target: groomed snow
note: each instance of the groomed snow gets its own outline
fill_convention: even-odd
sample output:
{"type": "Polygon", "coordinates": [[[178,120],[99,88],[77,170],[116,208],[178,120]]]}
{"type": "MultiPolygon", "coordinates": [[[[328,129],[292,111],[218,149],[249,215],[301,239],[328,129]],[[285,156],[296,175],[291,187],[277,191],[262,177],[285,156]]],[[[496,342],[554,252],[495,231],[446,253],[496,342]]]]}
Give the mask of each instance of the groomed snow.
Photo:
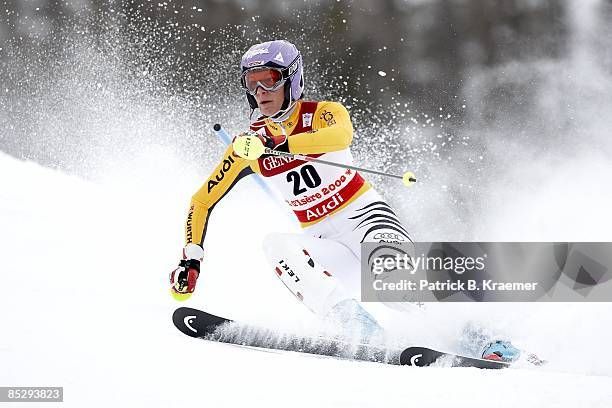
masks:
{"type": "MultiPolygon", "coordinates": [[[[368,407],[396,406],[425,407],[609,407],[612,402],[612,359],[608,353],[612,338],[612,307],[608,304],[432,305],[428,311],[409,314],[405,322],[418,340],[449,347],[462,322],[477,315],[552,360],[548,367],[533,370],[513,369],[498,371],[467,369],[397,367],[286,353],[256,351],[188,338],[174,329],[169,318],[177,304],[168,294],[166,280],[170,268],[176,264],[182,240],[182,226],[189,197],[202,178],[181,169],[181,161],[161,149],[137,157],[136,173],[119,168],[95,184],[0,153],[0,268],[3,280],[0,289],[0,386],[64,386],[66,407],[144,406],[149,407],[323,406],[368,407]]],[[[266,231],[297,229],[290,218],[276,210],[273,229],[269,219],[233,220],[234,210],[274,208],[253,182],[241,183],[214,212],[207,249],[208,256],[196,295],[185,304],[236,318],[283,325],[315,324],[311,317],[267,270],[259,248],[260,239],[266,231]]]]}

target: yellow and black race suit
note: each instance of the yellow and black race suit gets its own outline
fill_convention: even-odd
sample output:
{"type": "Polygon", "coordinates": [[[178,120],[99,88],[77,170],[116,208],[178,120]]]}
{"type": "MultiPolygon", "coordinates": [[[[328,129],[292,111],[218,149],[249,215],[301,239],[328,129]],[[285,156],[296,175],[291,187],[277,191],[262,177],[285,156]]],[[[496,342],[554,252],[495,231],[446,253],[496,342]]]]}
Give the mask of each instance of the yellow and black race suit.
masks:
{"type": "MultiPolygon", "coordinates": [[[[230,145],[224,153],[221,161],[200,189],[193,195],[186,223],[186,243],[195,243],[203,246],[209,218],[214,207],[242,177],[255,173],[259,174],[276,187],[298,219],[303,227],[313,225],[343,208],[370,188],[369,184],[355,171],[291,158],[265,155],[254,161],[249,161],[234,154],[230,145]]],[[[269,119],[263,119],[250,125],[252,130],[270,135],[287,135],[289,152],[351,165],[353,160],[349,149],[353,136],[353,127],[347,110],[338,102],[316,102],[298,101],[295,108],[289,118],[279,124],[269,119]]]]}

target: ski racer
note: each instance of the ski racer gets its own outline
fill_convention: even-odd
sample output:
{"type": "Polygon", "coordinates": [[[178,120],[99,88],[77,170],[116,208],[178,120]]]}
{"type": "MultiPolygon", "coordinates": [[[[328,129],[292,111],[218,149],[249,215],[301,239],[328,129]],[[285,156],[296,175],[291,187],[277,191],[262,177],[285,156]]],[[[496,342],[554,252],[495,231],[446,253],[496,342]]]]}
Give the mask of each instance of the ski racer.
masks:
{"type": "MultiPolygon", "coordinates": [[[[171,273],[171,292],[176,299],[187,299],[194,291],[203,259],[208,219],[214,207],[241,178],[256,173],[278,189],[304,229],[304,234],[271,234],[263,241],[263,248],[272,270],[295,296],[317,315],[327,317],[331,313],[349,320],[354,318],[376,326],[375,319],[356,302],[360,279],[358,269],[350,272],[333,270],[310,256],[307,245],[314,240],[327,240],[331,252],[335,248],[357,260],[360,260],[360,244],[367,241],[390,240],[397,242],[410,242],[409,234],[391,208],[362,176],[356,171],[272,155],[264,155],[255,160],[244,159],[231,145],[224,153],[220,163],[202,187],[192,198],[186,224],[186,243],[179,267],[171,273]]],[[[303,100],[304,82],[302,56],[294,45],[284,40],[276,40],[252,46],[241,59],[241,83],[252,111],[259,109],[261,116],[250,124],[250,129],[237,137],[257,136],[267,148],[310,156],[351,165],[353,161],[349,148],[353,137],[353,128],[349,114],[344,106],[336,102],[303,100]]]]}
{"type": "MultiPolygon", "coordinates": [[[[179,300],[187,299],[194,292],[204,256],[208,221],[215,206],[240,179],[255,173],[260,174],[279,191],[303,228],[303,234],[273,233],[264,238],[263,248],[272,271],[302,303],[321,318],[333,318],[346,325],[356,325],[363,335],[382,332],[378,323],[359,303],[360,271],[358,266],[349,270],[333,269],[322,260],[314,257],[309,249],[323,240],[328,251],[352,259],[349,264],[357,266],[361,256],[360,244],[364,242],[411,242],[408,232],[389,205],[357,171],[275,155],[263,155],[254,160],[245,159],[248,153],[229,146],[211,175],[192,197],[185,228],[186,233],[182,259],[170,277],[172,295],[179,300]]],[[[347,109],[338,102],[304,100],[304,81],[302,55],[294,45],[283,39],[254,45],[242,56],[240,80],[253,115],[257,108],[261,114],[240,137],[257,137],[265,147],[279,151],[305,155],[350,165],[354,161],[349,149],[353,138],[353,127],[347,109]]]]}

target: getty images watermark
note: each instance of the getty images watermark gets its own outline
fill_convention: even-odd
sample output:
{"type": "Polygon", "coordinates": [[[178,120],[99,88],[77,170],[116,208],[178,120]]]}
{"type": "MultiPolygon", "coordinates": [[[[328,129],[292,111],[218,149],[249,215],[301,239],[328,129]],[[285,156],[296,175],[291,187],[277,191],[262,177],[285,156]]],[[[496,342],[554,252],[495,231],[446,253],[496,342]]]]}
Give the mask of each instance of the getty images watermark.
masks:
{"type": "Polygon", "coordinates": [[[379,242],[362,244],[362,300],[391,302],[464,301],[479,301],[498,302],[521,301],[612,301],[612,243],[528,243],[506,242],[438,242],[404,243],[379,242]]]}

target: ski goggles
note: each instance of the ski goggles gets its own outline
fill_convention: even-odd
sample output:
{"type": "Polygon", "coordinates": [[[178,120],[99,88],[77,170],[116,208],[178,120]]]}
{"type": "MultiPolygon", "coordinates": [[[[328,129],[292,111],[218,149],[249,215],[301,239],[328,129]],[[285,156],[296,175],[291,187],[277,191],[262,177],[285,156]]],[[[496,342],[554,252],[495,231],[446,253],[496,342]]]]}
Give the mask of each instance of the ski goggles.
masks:
{"type": "Polygon", "coordinates": [[[283,86],[286,80],[281,69],[270,67],[259,67],[250,69],[244,72],[241,77],[241,83],[243,88],[252,95],[255,96],[257,88],[260,87],[267,91],[272,92],[277,90],[282,86],[283,86]]]}
{"type": "Polygon", "coordinates": [[[286,80],[293,76],[298,69],[301,58],[301,54],[298,54],[288,67],[282,68],[263,66],[250,68],[243,72],[241,76],[241,85],[250,95],[255,96],[258,87],[262,87],[264,90],[272,92],[277,90],[285,84],[286,80]]]}

